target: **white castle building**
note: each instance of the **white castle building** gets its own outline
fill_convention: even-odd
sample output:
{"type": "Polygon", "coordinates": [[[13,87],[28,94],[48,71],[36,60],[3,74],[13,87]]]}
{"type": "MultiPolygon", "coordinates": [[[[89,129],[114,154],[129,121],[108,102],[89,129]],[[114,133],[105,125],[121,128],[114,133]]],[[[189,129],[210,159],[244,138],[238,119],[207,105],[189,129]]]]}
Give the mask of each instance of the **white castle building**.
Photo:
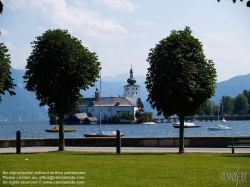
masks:
{"type": "Polygon", "coordinates": [[[140,98],[140,86],[135,84],[136,82],[135,78],[133,76],[133,72],[132,67],[131,65],[130,73],[130,77],[131,78],[127,79],[127,81],[129,84],[125,86],[124,87],[124,95],[128,97],[130,97],[137,101],[138,98],[140,98]]]}
{"type": "Polygon", "coordinates": [[[84,98],[82,99],[82,103],[83,104],[79,105],[78,111],[82,114],[76,113],[76,117],[84,123],[84,121],[90,121],[89,124],[92,121],[99,121],[101,115],[101,120],[105,120],[111,118],[115,115],[119,116],[122,111],[128,111],[133,117],[135,120],[135,114],[138,109],[137,104],[137,100],[140,96],[140,86],[136,85],[136,81],[134,77],[133,78],[133,74],[132,65],[131,67],[130,74],[130,78],[127,79],[127,81],[128,85],[124,86],[124,96],[120,97],[100,97],[100,93],[98,89],[99,88],[96,88],[95,97],[91,98],[84,98]]]}

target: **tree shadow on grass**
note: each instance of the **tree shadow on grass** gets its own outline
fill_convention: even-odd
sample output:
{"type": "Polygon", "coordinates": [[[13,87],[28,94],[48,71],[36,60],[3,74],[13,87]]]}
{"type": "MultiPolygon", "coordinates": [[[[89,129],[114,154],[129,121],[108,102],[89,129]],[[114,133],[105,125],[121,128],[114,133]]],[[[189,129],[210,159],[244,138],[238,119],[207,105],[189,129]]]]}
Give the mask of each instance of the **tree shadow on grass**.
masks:
{"type": "Polygon", "coordinates": [[[105,156],[109,155],[113,156],[117,155],[118,156],[128,156],[143,155],[141,156],[146,155],[144,156],[149,155],[166,155],[170,153],[146,153],[148,152],[140,153],[128,152],[119,154],[108,152],[66,152],[67,155],[85,156],[105,156]]]}
{"type": "Polygon", "coordinates": [[[250,160],[250,154],[248,153],[238,153],[234,154],[222,153],[223,154],[218,154],[218,156],[222,157],[237,158],[249,158],[250,160]]]}

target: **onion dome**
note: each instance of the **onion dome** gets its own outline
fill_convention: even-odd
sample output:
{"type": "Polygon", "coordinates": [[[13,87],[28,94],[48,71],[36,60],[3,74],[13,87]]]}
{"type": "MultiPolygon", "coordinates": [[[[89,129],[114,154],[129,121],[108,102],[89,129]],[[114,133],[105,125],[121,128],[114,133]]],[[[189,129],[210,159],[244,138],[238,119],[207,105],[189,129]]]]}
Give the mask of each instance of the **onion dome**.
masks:
{"type": "Polygon", "coordinates": [[[127,79],[127,82],[131,85],[132,85],[136,83],[136,79],[133,77],[133,73],[132,66],[131,64],[130,74],[130,78],[127,79]]]}

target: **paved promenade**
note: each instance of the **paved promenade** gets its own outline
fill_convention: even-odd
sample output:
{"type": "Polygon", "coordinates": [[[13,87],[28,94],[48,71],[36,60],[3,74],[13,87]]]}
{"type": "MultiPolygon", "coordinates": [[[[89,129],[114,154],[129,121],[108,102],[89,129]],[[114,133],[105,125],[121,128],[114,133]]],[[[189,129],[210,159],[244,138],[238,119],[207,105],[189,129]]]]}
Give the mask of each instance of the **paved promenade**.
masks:
{"type": "MultiPolygon", "coordinates": [[[[179,148],[175,147],[146,147],[121,147],[121,153],[124,152],[129,152],[138,153],[142,152],[155,153],[178,153],[179,148]]],[[[65,150],[68,151],[73,151],[92,152],[111,152],[116,153],[116,147],[66,147],[65,150]]],[[[229,148],[192,148],[188,147],[190,148],[185,148],[185,152],[187,153],[196,152],[202,152],[221,153],[231,153],[231,149],[229,148]]],[[[58,151],[58,147],[48,147],[44,146],[42,147],[21,147],[21,153],[27,153],[32,152],[30,153],[39,152],[43,152],[58,151]]],[[[16,153],[16,148],[14,147],[12,148],[0,148],[0,154],[3,153],[16,153]]],[[[239,149],[235,149],[235,153],[246,153],[250,154],[250,148],[237,148],[239,149]]]]}

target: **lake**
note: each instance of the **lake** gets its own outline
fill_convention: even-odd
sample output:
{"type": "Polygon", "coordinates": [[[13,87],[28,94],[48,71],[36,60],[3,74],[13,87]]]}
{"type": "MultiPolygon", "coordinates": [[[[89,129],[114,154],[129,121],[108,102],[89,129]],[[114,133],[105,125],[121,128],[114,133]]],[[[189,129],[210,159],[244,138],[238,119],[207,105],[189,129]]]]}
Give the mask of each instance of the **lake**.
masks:
{"type": "MultiPolygon", "coordinates": [[[[203,127],[197,128],[185,128],[184,133],[184,137],[201,136],[250,136],[250,121],[229,121],[226,123],[218,123],[217,121],[211,122],[204,122],[194,121],[195,125],[199,125],[203,127]],[[216,126],[218,124],[225,125],[231,127],[233,130],[223,131],[210,131],[205,128],[216,126]]],[[[58,138],[58,133],[49,133],[44,130],[55,126],[50,125],[48,121],[25,121],[19,122],[7,121],[9,122],[0,121],[0,129],[1,127],[0,135],[0,139],[11,139],[16,138],[16,131],[21,130],[21,138],[58,138]]],[[[150,125],[128,124],[105,124],[101,126],[101,130],[119,130],[126,135],[124,137],[179,137],[179,129],[173,128],[169,128],[173,125],[170,123],[158,123],[155,125],[150,125]]],[[[93,133],[99,131],[99,125],[66,125],[76,129],[76,132],[65,132],[65,138],[76,138],[83,137],[83,134],[88,133],[93,133]]]]}

